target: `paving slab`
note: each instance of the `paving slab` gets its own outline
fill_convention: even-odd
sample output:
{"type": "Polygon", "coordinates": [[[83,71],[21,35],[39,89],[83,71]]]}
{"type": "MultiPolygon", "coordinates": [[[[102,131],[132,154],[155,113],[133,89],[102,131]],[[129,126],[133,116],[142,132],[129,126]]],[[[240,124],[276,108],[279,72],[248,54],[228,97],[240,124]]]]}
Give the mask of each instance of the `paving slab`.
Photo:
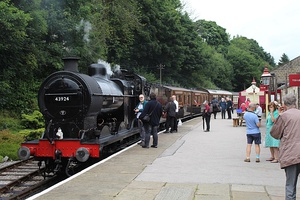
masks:
{"type": "MultiPolygon", "coordinates": [[[[216,119],[211,119],[211,132],[204,132],[202,118],[194,119],[179,126],[179,133],[159,133],[158,148],[144,149],[136,145],[125,151],[119,153],[114,157],[97,164],[40,194],[28,199],[48,200],[53,199],[58,200],[62,199],[87,200],[91,199],[124,200],[140,199],[149,200],[171,199],[190,200],[255,200],[262,199],[275,200],[284,199],[284,193],[285,175],[278,163],[271,163],[265,160],[271,156],[268,148],[261,147],[261,162],[256,164],[255,159],[254,145],[252,149],[250,164],[244,162],[246,147],[246,126],[233,127],[232,119],[221,119],[219,114],[216,119]]],[[[262,119],[262,125],[261,130],[263,139],[265,134],[265,119],[262,119]]]]}

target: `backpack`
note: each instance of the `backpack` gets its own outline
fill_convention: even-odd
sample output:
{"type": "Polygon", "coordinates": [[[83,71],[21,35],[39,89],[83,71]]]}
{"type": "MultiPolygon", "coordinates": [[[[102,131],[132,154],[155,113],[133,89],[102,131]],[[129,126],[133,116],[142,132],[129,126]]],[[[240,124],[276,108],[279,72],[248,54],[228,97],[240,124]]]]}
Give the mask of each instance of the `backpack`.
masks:
{"type": "Polygon", "coordinates": [[[214,109],[218,108],[216,101],[215,103],[214,101],[213,106],[214,109]]]}
{"type": "Polygon", "coordinates": [[[218,111],[219,110],[218,105],[218,103],[217,102],[213,102],[212,109],[213,107],[213,111],[218,111]]]}

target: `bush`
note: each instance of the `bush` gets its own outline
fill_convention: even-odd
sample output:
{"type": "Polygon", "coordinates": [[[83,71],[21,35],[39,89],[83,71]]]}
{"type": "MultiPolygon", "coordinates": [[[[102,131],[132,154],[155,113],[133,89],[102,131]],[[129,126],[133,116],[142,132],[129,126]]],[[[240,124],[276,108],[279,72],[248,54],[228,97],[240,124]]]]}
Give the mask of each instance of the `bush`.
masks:
{"type": "Polygon", "coordinates": [[[24,128],[21,124],[20,122],[20,118],[17,115],[17,114],[7,111],[1,111],[0,114],[0,131],[2,130],[9,129],[10,131],[15,133],[24,128]]]}
{"type": "Polygon", "coordinates": [[[36,129],[43,128],[44,126],[44,121],[43,116],[39,111],[35,110],[31,115],[23,114],[22,115],[21,124],[27,129],[36,129]]]}
{"type": "Polygon", "coordinates": [[[0,155],[2,158],[6,156],[7,156],[11,159],[14,160],[18,159],[17,152],[18,148],[19,150],[20,145],[24,140],[24,138],[22,136],[15,134],[10,133],[9,130],[3,130],[1,131],[0,132],[0,155]]]}
{"type": "Polygon", "coordinates": [[[8,156],[10,160],[17,160],[19,159],[17,153],[17,152],[20,147],[20,143],[18,144],[7,143],[3,143],[0,148],[0,155],[4,155],[2,157],[8,156]],[[5,149],[2,148],[2,146],[5,146],[5,149]]]}
{"type": "Polygon", "coordinates": [[[0,157],[0,162],[3,157],[7,156],[11,159],[14,160],[18,159],[17,152],[20,147],[22,142],[26,140],[32,140],[40,138],[44,130],[44,120],[42,115],[39,111],[35,111],[30,115],[23,114],[21,118],[16,114],[11,112],[2,110],[0,113],[0,157]]]}
{"type": "Polygon", "coordinates": [[[23,136],[23,138],[27,141],[33,140],[41,138],[42,135],[44,131],[44,128],[40,128],[40,129],[29,130],[29,129],[22,130],[18,133],[23,136]]]}

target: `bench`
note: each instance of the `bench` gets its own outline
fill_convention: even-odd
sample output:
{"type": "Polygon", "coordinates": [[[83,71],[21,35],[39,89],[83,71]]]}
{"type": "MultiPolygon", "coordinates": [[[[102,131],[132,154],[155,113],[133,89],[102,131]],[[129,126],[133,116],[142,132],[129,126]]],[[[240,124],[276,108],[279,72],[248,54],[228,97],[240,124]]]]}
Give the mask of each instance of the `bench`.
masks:
{"type": "Polygon", "coordinates": [[[239,120],[238,125],[241,126],[243,125],[244,117],[243,119],[244,113],[245,112],[237,112],[237,118],[239,118],[239,120]]]}

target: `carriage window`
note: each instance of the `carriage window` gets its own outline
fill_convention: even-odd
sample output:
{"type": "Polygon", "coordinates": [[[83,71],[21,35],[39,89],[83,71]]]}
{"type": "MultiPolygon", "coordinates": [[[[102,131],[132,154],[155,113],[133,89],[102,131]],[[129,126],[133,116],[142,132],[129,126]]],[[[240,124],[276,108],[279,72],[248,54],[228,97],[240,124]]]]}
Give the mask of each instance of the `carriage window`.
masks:
{"type": "Polygon", "coordinates": [[[176,101],[181,102],[182,102],[182,96],[180,95],[179,94],[177,98],[179,99],[176,101]]]}

